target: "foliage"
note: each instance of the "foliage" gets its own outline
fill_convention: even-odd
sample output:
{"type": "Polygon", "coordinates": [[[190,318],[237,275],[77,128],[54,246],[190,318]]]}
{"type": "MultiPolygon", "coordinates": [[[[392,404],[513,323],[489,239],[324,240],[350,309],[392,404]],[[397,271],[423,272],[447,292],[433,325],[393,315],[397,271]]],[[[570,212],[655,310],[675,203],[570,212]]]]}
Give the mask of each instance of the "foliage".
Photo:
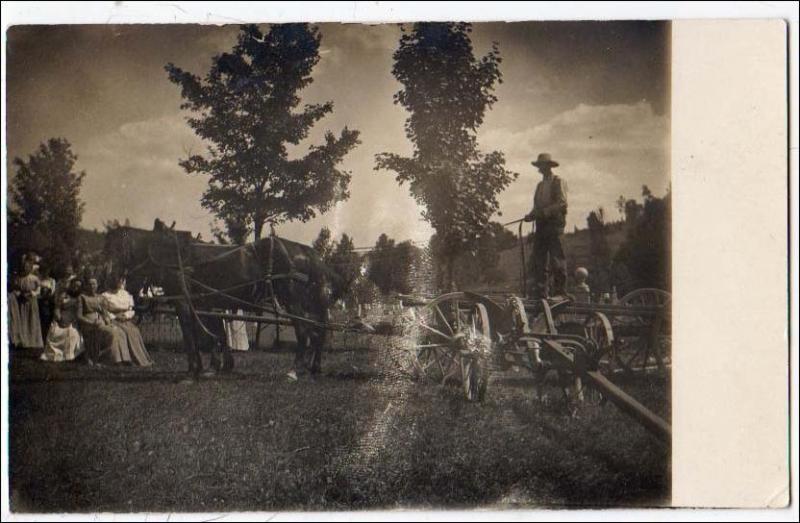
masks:
{"type": "Polygon", "coordinates": [[[315,249],[325,263],[329,263],[333,252],[334,244],[330,230],[327,226],[323,226],[317,237],[312,244],[312,248],[315,249]]]}
{"type": "MultiPolygon", "coordinates": [[[[473,287],[477,284],[494,284],[504,281],[507,276],[502,270],[497,267],[500,252],[507,249],[516,247],[518,243],[516,235],[497,222],[489,222],[485,229],[479,233],[473,249],[462,253],[456,258],[454,265],[454,276],[456,285],[459,289],[473,287]]],[[[436,259],[442,259],[445,255],[442,251],[448,248],[435,233],[431,240],[436,259]]],[[[437,277],[443,286],[446,278],[445,267],[440,267],[437,277]]]]}
{"type": "Polygon", "coordinates": [[[496,42],[488,53],[479,60],[474,57],[470,38],[471,26],[466,23],[416,23],[409,29],[404,27],[398,48],[394,54],[393,74],[403,87],[394,97],[394,102],[406,108],[410,114],[405,124],[406,135],[414,147],[413,156],[405,157],[392,153],[381,153],[376,156],[376,170],[385,169],[394,171],[400,185],[408,183],[410,193],[423,208],[422,216],[434,227],[440,247],[437,251],[443,258],[445,288],[453,285],[453,262],[458,255],[475,248],[481,232],[499,207],[496,195],[511,183],[517,174],[506,170],[504,155],[496,150],[484,155],[478,150],[476,135],[486,112],[496,100],[493,91],[495,83],[501,81],[499,51],[496,42]]]}
{"type": "Polygon", "coordinates": [[[211,230],[212,234],[217,242],[221,244],[227,244],[244,245],[247,241],[247,237],[249,234],[248,226],[242,222],[232,217],[228,217],[223,220],[224,229],[220,227],[217,221],[212,225],[211,230]]]}
{"type": "Polygon", "coordinates": [[[637,209],[635,217],[629,221],[628,235],[614,257],[614,264],[620,266],[616,272],[629,276],[627,280],[617,279],[616,284],[621,295],[637,288],[651,287],[669,290],[671,286],[671,193],[669,189],[663,198],[656,197],[644,186],[642,204],[628,200],[634,204],[626,204],[626,208],[637,209]]]}
{"type": "Polygon", "coordinates": [[[376,242],[373,250],[368,256],[369,263],[367,272],[367,276],[377,287],[384,296],[393,292],[404,294],[411,292],[410,274],[416,254],[416,249],[410,241],[396,243],[385,234],[381,234],[376,242]]]}
{"type": "Polygon", "coordinates": [[[336,168],[345,155],[359,143],[358,132],[345,127],[338,137],[328,131],[322,144],[310,146],[308,155],[297,159],[289,159],[287,145],[297,145],[307,138],[313,125],[333,110],[333,103],[308,104],[296,113],[300,100],[298,93],[314,81],[310,73],[319,60],[320,35],[317,28],[302,23],[272,25],[266,35],[255,25],[242,25],[236,46],[230,51],[214,57],[212,67],[203,79],[170,63],[165,66],[171,81],[181,87],[182,108],[192,112],[187,122],[208,145],[207,156],[193,154],[179,163],[188,173],[210,175],[209,185],[200,203],[223,220],[253,231],[256,239],[261,237],[264,225],[296,220],[306,221],[328,210],[335,202],[347,199],[350,173],[336,168]]]}
{"type": "Polygon", "coordinates": [[[591,276],[591,286],[596,291],[610,292],[611,251],[606,234],[605,215],[603,208],[600,208],[594,211],[591,211],[587,217],[587,224],[589,232],[590,244],[590,255],[591,261],[588,269],[591,276]]]}
{"type": "Polygon", "coordinates": [[[346,234],[342,234],[341,238],[336,244],[330,256],[330,261],[336,271],[347,281],[353,281],[360,272],[362,262],[361,257],[354,249],[354,244],[352,239],[346,234]]]}
{"type": "Polygon", "coordinates": [[[64,266],[74,262],[78,231],[84,210],[84,204],[78,195],[86,172],[74,170],[77,157],[73,152],[71,145],[65,138],[51,138],[25,160],[18,157],[12,161],[16,171],[10,190],[11,202],[9,206],[9,257],[14,262],[24,251],[33,250],[42,255],[45,263],[58,272],[64,266]]]}

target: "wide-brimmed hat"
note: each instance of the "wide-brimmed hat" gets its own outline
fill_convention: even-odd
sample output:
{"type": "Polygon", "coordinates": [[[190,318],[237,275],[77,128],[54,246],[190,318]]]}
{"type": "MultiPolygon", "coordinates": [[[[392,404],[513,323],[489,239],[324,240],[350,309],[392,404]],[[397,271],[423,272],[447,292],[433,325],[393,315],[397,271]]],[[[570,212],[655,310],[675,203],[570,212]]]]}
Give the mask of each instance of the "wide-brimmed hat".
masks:
{"type": "Polygon", "coordinates": [[[540,153],[538,156],[536,161],[530,163],[535,166],[538,167],[548,166],[555,167],[559,165],[557,162],[553,161],[549,153],[540,153]]]}

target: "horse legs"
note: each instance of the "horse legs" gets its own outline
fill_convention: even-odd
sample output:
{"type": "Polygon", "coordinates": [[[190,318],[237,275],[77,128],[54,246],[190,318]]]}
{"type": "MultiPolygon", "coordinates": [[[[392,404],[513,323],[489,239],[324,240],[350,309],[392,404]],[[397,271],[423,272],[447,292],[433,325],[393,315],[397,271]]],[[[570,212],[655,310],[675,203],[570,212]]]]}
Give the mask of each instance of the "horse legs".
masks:
{"type": "Polygon", "coordinates": [[[310,331],[311,354],[309,362],[309,369],[312,374],[319,374],[321,371],[322,352],[325,345],[327,334],[327,330],[323,328],[317,328],[310,331]]]}
{"type": "Polygon", "coordinates": [[[319,328],[314,328],[304,325],[295,325],[295,330],[297,341],[295,352],[294,370],[298,376],[307,372],[314,374],[319,374],[321,370],[322,350],[326,340],[327,330],[319,328]]]}
{"type": "Polygon", "coordinates": [[[200,356],[194,330],[194,320],[187,306],[183,305],[177,305],[176,310],[181,328],[184,348],[188,362],[188,371],[191,378],[197,379],[202,369],[202,360],[200,356]]]}
{"type": "Polygon", "coordinates": [[[203,331],[202,335],[210,344],[210,368],[213,369],[212,373],[218,371],[226,370],[226,355],[229,355],[229,348],[227,344],[227,338],[225,334],[223,319],[213,318],[203,322],[213,335],[212,337],[207,333],[203,331]],[[221,353],[222,359],[220,357],[221,353]]]}
{"type": "Polygon", "coordinates": [[[228,337],[224,327],[224,322],[220,321],[219,326],[219,347],[221,350],[221,355],[222,359],[219,370],[224,373],[232,371],[234,364],[234,360],[231,348],[228,343],[228,337]]]}
{"type": "Polygon", "coordinates": [[[234,358],[231,350],[227,343],[224,343],[222,349],[222,361],[221,372],[231,372],[234,367],[234,358]]]}

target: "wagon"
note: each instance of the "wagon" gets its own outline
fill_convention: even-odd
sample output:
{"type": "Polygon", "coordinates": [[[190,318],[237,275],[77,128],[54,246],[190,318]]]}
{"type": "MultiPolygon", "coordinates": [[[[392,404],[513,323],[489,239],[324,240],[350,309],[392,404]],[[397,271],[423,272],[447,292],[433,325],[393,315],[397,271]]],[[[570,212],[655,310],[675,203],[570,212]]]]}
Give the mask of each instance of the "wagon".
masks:
{"type": "Polygon", "coordinates": [[[429,300],[409,300],[413,307],[401,323],[400,332],[408,342],[396,362],[402,370],[411,376],[443,384],[459,383],[466,399],[472,401],[482,401],[494,374],[514,367],[527,369],[542,383],[547,371],[556,371],[563,378],[568,377],[573,388],[573,400],[580,402],[590,396],[595,400],[610,401],[632,416],[663,441],[669,438],[670,426],[607,379],[604,374],[621,369],[631,373],[641,369],[638,363],[657,360],[666,366],[665,352],[654,344],[668,343],[666,326],[669,322],[669,301],[658,293],[642,291],[617,304],[588,304],[567,300],[529,300],[513,294],[460,292],[447,293],[429,300]],[[659,295],[660,303],[641,303],[654,294],[659,295]]]}
{"type": "MultiPolygon", "coordinates": [[[[555,370],[563,382],[571,378],[574,401],[581,402],[588,398],[612,402],[662,440],[669,440],[670,426],[615,385],[605,375],[623,372],[629,374],[656,371],[663,373],[670,364],[670,340],[671,310],[669,293],[660,289],[637,289],[615,303],[587,303],[570,298],[533,300],[524,298],[524,284],[521,295],[505,292],[452,292],[425,300],[404,297],[411,308],[400,323],[400,330],[407,342],[395,364],[410,376],[444,384],[460,382],[465,398],[471,401],[483,401],[493,374],[513,368],[527,368],[536,378],[540,388],[548,371],[555,370]]],[[[521,283],[526,282],[524,246],[520,224],[521,283]]]]}

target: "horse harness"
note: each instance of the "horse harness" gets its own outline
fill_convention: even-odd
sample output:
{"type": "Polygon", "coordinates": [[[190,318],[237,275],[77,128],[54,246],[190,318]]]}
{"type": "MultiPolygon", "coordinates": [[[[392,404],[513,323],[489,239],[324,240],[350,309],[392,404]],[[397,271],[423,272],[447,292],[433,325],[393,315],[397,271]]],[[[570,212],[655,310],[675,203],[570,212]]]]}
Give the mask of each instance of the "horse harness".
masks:
{"type": "Polygon", "coordinates": [[[291,319],[316,323],[312,320],[287,313],[279,304],[273,283],[278,280],[289,280],[291,284],[295,282],[306,283],[310,281],[310,276],[298,270],[283,241],[273,233],[269,237],[269,246],[266,264],[266,273],[258,278],[222,289],[215,288],[190,276],[195,267],[210,264],[248,248],[253,250],[254,257],[258,260],[258,252],[253,244],[240,246],[198,263],[184,264],[179,237],[174,233],[176,253],[178,263],[174,265],[160,261],[153,255],[152,244],[147,247],[147,259],[132,270],[139,270],[149,263],[161,270],[167,269],[177,273],[181,290],[181,295],[156,297],[157,301],[167,302],[179,300],[186,302],[194,318],[209,335],[217,339],[205,326],[194,308],[193,298],[204,298],[214,296],[220,296],[249,308],[281,315],[291,319]],[[287,258],[288,272],[274,273],[274,261],[276,248],[287,258]],[[251,295],[254,301],[244,300],[229,293],[245,287],[252,287],[251,295]],[[204,292],[192,294],[189,289],[190,286],[200,287],[204,292]],[[271,301],[270,306],[266,307],[260,304],[268,296],[271,301]],[[266,294],[260,290],[265,288],[266,294]]]}

